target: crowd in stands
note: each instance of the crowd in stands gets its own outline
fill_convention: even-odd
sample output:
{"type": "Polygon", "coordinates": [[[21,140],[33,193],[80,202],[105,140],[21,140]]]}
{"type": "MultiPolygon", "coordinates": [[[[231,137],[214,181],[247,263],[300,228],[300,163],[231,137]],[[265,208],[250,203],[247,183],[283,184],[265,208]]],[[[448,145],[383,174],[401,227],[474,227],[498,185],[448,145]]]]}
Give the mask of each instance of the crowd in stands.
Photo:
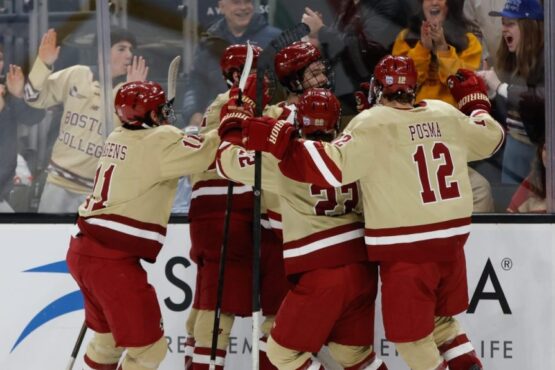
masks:
{"type": "MultiPolygon", "coordinates": [[[[174,104],[178,112],[178,127],[202,127],[204,111],[216,96],[227,89],[219,68],[220,56],[228,45],[250,43],[265,48],[283,29],[301,21],[310,27],[309,42],[318,47],[331,73],[330,81],[342,107],[342,127],[358,113],[355,93],[364,87],[366,95],[375,64],[386,54],[410,56],[415,62],[418,74],[417,100],[434,98],[456,105],[447,85],[447,78],[461,68],[476,71],[486,84],[493,107],[493,116],[504,125],[507,135],[503,148],[493,158],[469,165],[476,212],[546,213],[545,141],[544,62],[544,20],[543,1],[537,0],[418,0],[280,1],[267,13],[256,7],[252,0],[219,0],[217,4],[220,17],[202,31],[193,56],[191,70],[183,71],[181,83],[185,96],[174,104]]],[[[55,63],[64,43],[51,28],[40,41],[35,60],[21,66],[4,62],[4,55],[0,51],[0,75],[5,76],[0,83],[0,212],[75,213],[94,181],[96,164],[109,128],[117,126],[119,121],[115,115],[111,127],[102,122],[98,66],[81,64],[59,69],[55,63]],[[52,137],[43,172],[33,160],[27,165],[21,136],[28,125],[43,125],[45,111],[61,110],[52,123],[52,137]],[[26,200],[19,200],[22,190],[26,200]]],[[[165,70],[168,65],[150,65],[148,58],[141,57],[141,38],[132,31],[114,26],[111,32],[110,66],[114,93],[123,82],[148,79],[149,69],[165,70]]],[[[183,212],[187,210],[189,193],[186,180],[181,180],[182,187],[174,209],[183,212]]],[[[93,40],[90,47],[96,50],[93,40]]]]}

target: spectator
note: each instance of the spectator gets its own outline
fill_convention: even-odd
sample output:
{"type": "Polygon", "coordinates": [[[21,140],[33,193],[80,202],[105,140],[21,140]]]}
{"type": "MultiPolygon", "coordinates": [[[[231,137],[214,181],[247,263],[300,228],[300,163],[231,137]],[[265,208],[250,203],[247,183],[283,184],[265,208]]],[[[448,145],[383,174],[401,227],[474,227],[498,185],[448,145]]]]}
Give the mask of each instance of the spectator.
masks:
{"type": "MultiPolygon", "coordinates": [[[[16,172],[17,160],[18,153],[17,146],[18,139],[17,132],[18,123],[22,123],[29,124],[36,123],[41,119],[42,112],[33,109],[29,109],[25,104],[23,98],[24,76],[20,67],[15,65],[10,65],[8,71],[5,82],[0,81],[0,189],[0,213],[15,212],[8,201],[14,182],[14,176],[16,172]]],[[[3,71],[4,63],[4,56],[0,48],[0,71],[3,71]]]]}
{"type": "MultiPolygon", "coordinates": [[[[60,47],[56,45],[56,30],[50,29],[44,34],[39,47],[38,56],[32,68],[25,90],[25,100],[30,106],[45,109],[62,103],[64,108],[59,134],[53,148],[48,169],[48,177],[41,197],[38,211],[47,213],[68,212],[75,212],[91,189],[98,159],[101,154],[106,133],[99,106],[101,104],[100,93],[101,88],[95,68],[83,65],[77,65],[53,73],[53,66],[59,55],[60,47]]],[[[136,45],[135,37],[124,29],[114,29],[111,33],[111,74],[113,79],[127,75],[127,81],[145,80],[148,70],[142,58],[133,57],[132,50],[136,45]]],[[[113,122],[118,122],[115,116],[113,122]]]]}
{"type": "Polygon", "coordinates": [[[507,210],[510,213],[545,213],[547,209],[546,198],[546,174],[547,152],[545,143],[537,146],[536,152],[536,156],[532,164],[532,168],[530,174],[521,184],[513,196],[507,210]]]}
{"type": "MultiPolygon", "coordinates": [[[[533,158],[536,150],[534,141],[543,136],[544,122],[533,122],[523,119],[529,112],[521,111],[520,106],[530,107],[531,102],[541,102],[544,97],[544,48],[543,7],[535,0],[508,0],[502,11],[489,13],[492,17],[502,16],[502,32],[503,38],[499,46],[497,53],[496,65],[492,69],[480,71],[479,74],[487,84],[490,98],[495,98],[496,108],[505,119],[505,125],[508,133],[503,155],[502,164],[501,182],[505,184],[519,184],[528,176],[533,158]]],[[[543,104],[534,105],[534,110],[540,110],[543,104]]]]}
{"type": "Polygon", "coordinates": [[[263,48],[273,39],[279,35],[280,30],[269,25],[264,17],[254,11],[254,5],[252,0],[219,0],[219,8],[224,17],[213,24],[202,37],[195,52],[193,67],[188,75],[186,83],[187,88],[184,99],[184,120],[190,125],[199,126],[202,120],[203,113],[213,99],[219,94],[227,90],[226,85],[222,80],[219,65],[220,58],[226,48],[233,44],[244,44],[248,41],[263,48]]]}
{"type": "Polygon", "coordinates": [[[425,99],[440,99],[455,106],[455,101],[451,94],[447,85],[447,77],[456,73],[459,68],[474,70],[480,67],[482,49],[479,41],[473,34],[468,32],[468,22],[464,16],[462,8],[463,3],[459,0],[423,0],[421,10],[418,15],[411,20],[409,27],[399,34],[394,45],[392,54],[410,56],[415,62],[418,74],[418,89],[416,97],[416,102],[425,99]]]}
{"type": "Polygon", "coordinates": [[[506,0],[465,0],[463,10],[466,17],[469,21],[473,32],[481,41],[483,50],[482,56],[484,61],[488,63],[483,66],[492,66],[495,62],[495,55],[501,39],[501,23],[500,19],[492,18],[489,16],[489,12],[499,9],[503,6],[506,0]]]}
{"type": "Polygon", "coordinates": [[[360,83],[369,81],[375,65],[385,54],[389,53],[396,36],[407,23],[408,15],[407,1],[403,0],[384,1],[370,0],[351,0],[342,2],[336,19],[331,26],[326,26],[320,14],[309,8],[305,9],[302,19],[311,29],[310,40],[321,46],[324,58],[328,59],[337,77],[335,81],[335,93],[341,102],[344,116],[348,119],[357,113],[353,92],[358,89],[360,83]]]}

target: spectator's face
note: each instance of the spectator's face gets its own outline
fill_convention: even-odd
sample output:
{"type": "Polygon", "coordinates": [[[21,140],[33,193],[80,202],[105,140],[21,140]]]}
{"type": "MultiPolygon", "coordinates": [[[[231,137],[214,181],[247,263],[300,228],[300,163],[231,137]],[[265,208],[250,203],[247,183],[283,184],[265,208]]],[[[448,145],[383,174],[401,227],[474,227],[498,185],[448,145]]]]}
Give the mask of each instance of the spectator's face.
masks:
{"type": "Polygon", "coordinates": [[[228,24],[231,29],[246,29],[254,13],[254,6],[252,0],[219,0],[219,7],[226,20],[228,24]]]}
{"type": "Polygon", "coordinates": [[[3,52],[0,51],[0,74],[3,70],[4,64],[4,56],[3,52]]]}
{"type": "Polygon", "coordinates": [[[425,17],[427,21],[431,22],[433,24],[442,24],[446,18],[448,10],[447,0],[423,0],[422,5],[423,12],[425,17]]]}
{"type": "Polygon", "coordinates": [[[133,55],[132,52],[132,44],[127,41],[121,41],[114,44],[111,48],[111,64],[112,78],[113,78],[127,74],[127,66],[131,64],[133,55]]]}
{"type": "Polygon", "coordinates": [[[303,74],[303,81],[302,86],[304,90],[317,87],[325,87],[328,82],[328,79],[326,73],[326,67],[321,61],[317,61],[310,64],[305,70],[303,74]]]}
{"type": "Polygon", "coordinates": [[[503,17],[502,20],[502,36],[508,48],[509,52],[516,52],[518,46],[521,38],[521,34],[517,19],[510,19],[503,17]]]}

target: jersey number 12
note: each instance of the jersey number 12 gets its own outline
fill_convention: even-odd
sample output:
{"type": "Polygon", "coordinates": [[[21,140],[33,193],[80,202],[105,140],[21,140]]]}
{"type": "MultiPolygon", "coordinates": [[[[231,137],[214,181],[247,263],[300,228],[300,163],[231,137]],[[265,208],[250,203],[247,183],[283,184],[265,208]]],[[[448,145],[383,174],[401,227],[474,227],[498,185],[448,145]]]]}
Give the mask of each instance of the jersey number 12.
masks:
{"type": "MultiPolygon", "coordinates": [[[[446,145],[440,142],[436,142],[432,147],[431,154],[434,161],[442,161],[443,163],[439,165],[436,174],[440,200],[446,200],[460,197],[459,187],[457,181],[448,182],[447,178],[453,175],[454,167],[449,149],[446,145]]],[[[418,173],[422,189],[421,194],[422,201],[425,203],[432,203],[437,201],[436,192],[431,186],[427,159],[424,145],[418,145],[416,151],[412,157],[417,165],[418,173]]]]}

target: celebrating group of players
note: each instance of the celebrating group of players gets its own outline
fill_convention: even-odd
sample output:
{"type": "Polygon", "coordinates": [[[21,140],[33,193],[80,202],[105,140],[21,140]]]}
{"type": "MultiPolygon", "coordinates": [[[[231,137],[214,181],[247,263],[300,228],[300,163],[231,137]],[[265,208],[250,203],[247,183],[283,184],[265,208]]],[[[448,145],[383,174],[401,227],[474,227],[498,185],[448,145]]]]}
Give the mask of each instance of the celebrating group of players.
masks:
{"type": "MultiPolygon", "coordinates": [[[[383,320],[387,339],[395,343],[398,352],[412,370],[478,370],[483,368],[469,340],[453,316],[464,311],[468,303],[464,246],[469,234],[472,197],[466,162],[489,157],[504,142],[503,128],[489,115],[490,105],[483,82],[468,70],[449,77],[450,90],[460,109],[438,100],[415,101],[417,72],[411,58],[387,56],[378,63],[368,90],[359,105],[364,109],[339,133],[340,104],[329,88],[326,64],[317,48],[306,42],[297,42],[277,52],[274,70],[279,81],[289,92],[285,101],[269,106],[268,88],[263,88],[264,115],[255,118],[256,76],[251,73],[242,92],[238,86],[247,55],[247,45],[228,46],[221,60],[222,72],[231,89],[217,96],[206,111],[199,135],[188,135],[168,124],[172,109],[161,86],[152,82],[129,82],[116,93],[116,113],[123,124],[110,134],[97,167],[93,192],[79,208],[78,229],[72,239],[66,260],[85,297],[86,324],[96,333],[86,349],[85,362],[89,369],[116,369],[125,348],[122,370],[157,369],[168,350],[156,295],[139,260],[154,262],[163,244],[178,177],[191,174],[193,186],[190,214],[191,258],[198,265],[194,304],[187,322],[186,369],[209,370],[215,310],[222,310],[216,345],[215,369],[223,370],[233,317],[251,315],[252,258],[261,258],[260,300],[266,320],[262,326],[260,369],[325,369],[314,354],[326,345],[335,361],[348,370],[385,370],[388,366],[374,354],[374,304],[380,278],[383,320]],[[254,150],[262,153],[262,255],[252,256],[254,150]],[[216,307],[227,192],[229,183],[233,183],[221,307],[216,307]]],[[[262,50],[254,47],[254,63],[262,50]]]]}

